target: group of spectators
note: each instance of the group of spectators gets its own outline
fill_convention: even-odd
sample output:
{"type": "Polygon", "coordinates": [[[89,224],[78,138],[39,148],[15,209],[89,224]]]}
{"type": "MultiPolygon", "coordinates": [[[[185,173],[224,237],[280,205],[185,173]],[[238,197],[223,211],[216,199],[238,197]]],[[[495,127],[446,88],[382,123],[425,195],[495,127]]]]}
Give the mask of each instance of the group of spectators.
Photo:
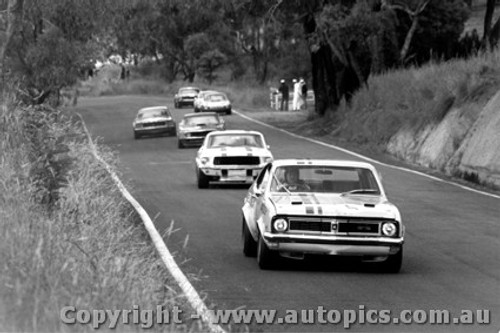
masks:
{"type": "MultiPolygon", "coordinates": [[[[300,80],[294,79],[292,80],[293,92],[292,107],[292,111],[307,109],[307,93],[308,89],[304,79],[300,77],[300,80]]],[[[278,90],[280,92],[282,99],[281,97],[280,111],[288,111],[289,105],[289,101],[290,93],[288,85],[284,79],[282,79],[278,90]]]]}

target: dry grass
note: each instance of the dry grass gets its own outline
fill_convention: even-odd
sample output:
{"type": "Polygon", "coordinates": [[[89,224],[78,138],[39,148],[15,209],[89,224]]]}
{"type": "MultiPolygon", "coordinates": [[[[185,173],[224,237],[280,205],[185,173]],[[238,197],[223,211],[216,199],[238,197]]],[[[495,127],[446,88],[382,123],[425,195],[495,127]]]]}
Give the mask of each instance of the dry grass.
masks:
{"type": "MultiPolygon", "coordinates": [[[[132,309],[135,304],[142,309],[156,309],[157,304],[171,308],[176,305],[186,309],[182,295],[178,294],[168,274],[137,217],[129,205],[122,197],[106,171],[95,160],[80,128],[58,111],[52,110],[48,116],[43,110],[29,110],[5,104],[0,115],[0,253],[1,261],[0,272],[1,295],[0,317],[0,331],[91,331],[88,325],[67,326],[60,321],[60,308],[70,305],[80,309],[132,309]],[[40,195],[41,184],[35,181],[43,169],[53,170],[52,189],[40,195]],[[42,148],[41,152],[33,152],[34,147],[42,148]],[[43,163],[42,168],[37,168],[37,163],[43,163]],[[66,166],[57,171],[57,166],[66,166]]],[[[154,326],[153,331],[189,331],[192,327],[154,326]]],[[[112,153],[100,146],[100,154],[113,165],[116,159],[112,153]]],[[[120,325],[117,330],[140,330],[139,325],[120,325]]]]}

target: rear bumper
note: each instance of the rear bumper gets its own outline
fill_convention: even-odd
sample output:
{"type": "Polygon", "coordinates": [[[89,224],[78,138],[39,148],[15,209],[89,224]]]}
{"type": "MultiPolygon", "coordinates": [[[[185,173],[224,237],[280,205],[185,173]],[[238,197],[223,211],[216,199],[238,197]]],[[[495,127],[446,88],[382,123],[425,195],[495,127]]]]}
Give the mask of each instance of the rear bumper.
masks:
{"type": "Polygon", "coordinates": [[[264,232],[264,239],[268,247],[272,250],[287,252],[293,252],[315,254],[320,254],[346,256],[386,256],[398,253],[402,247],[404,242],[403,238],[354,237],[322,236],[276,234],[264,232]]]}

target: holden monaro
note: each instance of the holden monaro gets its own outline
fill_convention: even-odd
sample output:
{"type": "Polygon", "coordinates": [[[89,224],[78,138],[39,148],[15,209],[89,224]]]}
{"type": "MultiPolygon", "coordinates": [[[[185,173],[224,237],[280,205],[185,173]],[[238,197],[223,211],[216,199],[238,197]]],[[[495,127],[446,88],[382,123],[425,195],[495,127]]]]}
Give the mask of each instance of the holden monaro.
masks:
{"type": "Polygon", "coordinates": [[[256,256],[260,269],[272,269],[279,257],[301,259],[308,254],[316,254],[357,257],[363,260],[377,262],[385,272],[399,272],[402,265],[404,236],[404,226],[398,208],[388,201],[378,173],[370,163],[352,161],[295,159],[291,160],[277,160],[266,165],[250,188],[244,200],[242,229],[243,251],[246,256],[256,256]]]}

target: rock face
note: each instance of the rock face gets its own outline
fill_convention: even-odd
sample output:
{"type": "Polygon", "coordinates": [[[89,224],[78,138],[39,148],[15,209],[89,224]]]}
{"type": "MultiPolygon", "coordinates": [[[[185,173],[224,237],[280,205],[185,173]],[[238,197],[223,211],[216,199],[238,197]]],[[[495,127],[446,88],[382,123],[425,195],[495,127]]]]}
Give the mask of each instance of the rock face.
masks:
{"type": "Polygon", "coordinates": [[[438,124],[430,124],[420,129],[402,128],[388,142],[387,151],[396,156],[407,161],[441,171],[449,175],[460,176],[466,179],[486,184],[500,188],[500,92],[498,92],[480,112],[470,112],[464,108],[451,110],[438,124]]]}
{"type": "Polygon", "coordinates": [[[458,171],[464,174],[476,175],[479,180],[496,186],[500,188],[500,92],[498,92],[488,103],[482,111],[479,117],[470,131],[468,136],[466,137],[458,151],[461,155],[460,161],[458,165],[458,171]]]}

